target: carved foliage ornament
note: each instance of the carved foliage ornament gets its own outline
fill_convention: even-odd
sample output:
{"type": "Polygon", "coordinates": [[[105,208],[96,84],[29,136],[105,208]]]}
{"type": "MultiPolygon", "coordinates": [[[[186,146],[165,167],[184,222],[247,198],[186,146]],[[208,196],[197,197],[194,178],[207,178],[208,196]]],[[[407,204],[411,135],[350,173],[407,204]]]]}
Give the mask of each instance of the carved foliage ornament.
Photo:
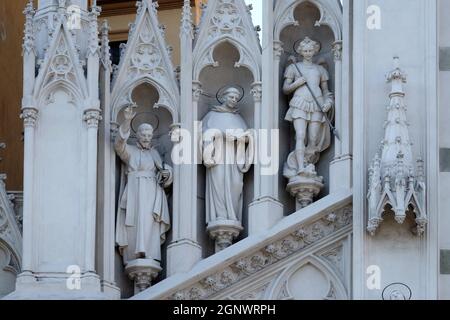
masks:
{"type": "Polygon", "coordinates": [[[352,225],[352,206],[347,206],[329,214],[320,219],[301,227],[291,234],[275,242],[270,244],[256,252],[231,263],[220,271],[214,274],[209,275],[190,287],[179,291],[173,294],[169,299],[180,300],[195,300],[206,299],[216,293],[227,288],[275,263],[292,255],[300,251],[310,247],[329,236],[352,225]]]}
{"type": "Polygon", "coordinates": [[[215,13],[211,21],[220,31],[226,32],[234,29],[239,26],[241,22],[241,18],[239,12],[233,0],[229,1],[223,0],[225,1],[220,1],[220,5],[216,8],[215,13]]]}
{"type": "Polygon", "coordinates": [[[166,45],[163,34],[163,27],[159,25],[157,18],[156,3],[147,0],[138,3],[138,13],[135,21],[132,25],[129,39],[126,45],[121,44],[121,60],[118,67],[114,66],[113,87],[112,102],[113,100],[113,111],[112,118],[114,121],[120,109],[125,106],[133,103],[132,98],[132,90],[139,85],[143,83],[149,83],[158,90],[159,100],[155,107],[163,106],[169,110],[172,114],[174,119],[177,118],[177,113],[179,95],[178,88],[170,57],[171,48],[166,45]]]}
{"type": "Polygon", "coordinates": [[[260,46],[258,38],[250,16],[248,7],[245,6],[244,0],[218,0],[210,3],[205,14],[205,19],[201,22],[199,31],[197,36],[198,40],[195,46],[194,55],[194,79],[198,79],[203,68],[207,66],[219,67],[218,63],[214,58],[214,51],[218,44],[227,41],[233,45],[239,52],[239,61],[235,64],[234,68],[244,67],[248,68],[253,74],[256,81],[260,81],[261,77],[260,54],[260,46]]]}

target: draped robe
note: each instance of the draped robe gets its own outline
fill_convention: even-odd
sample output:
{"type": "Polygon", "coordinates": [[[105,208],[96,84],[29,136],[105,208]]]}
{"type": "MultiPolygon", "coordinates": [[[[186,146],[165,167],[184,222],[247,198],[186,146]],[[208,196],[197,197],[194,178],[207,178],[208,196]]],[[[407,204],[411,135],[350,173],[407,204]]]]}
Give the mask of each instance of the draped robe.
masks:
{"type": "Polygon", "coordinates": [[[242,222],[244,174],[248,172],[251,167],[253,161],[254,145],[253,139],[243,118],[234,110],[223,106],[214,107],[203,119],[203,132],[204,160],[211,157],[215,160],[215,164],[208,164],[205,160],[204,163],[207,169],[206,176],[206,223],[229,220],[242,222]]]}
{"type": "Polygon", "coordinates": [[[126,144],[131,132],[124,133],[120,129],[115,144],[115,150],[123,162],[121,188],[119,199],[116,232],[116,240],[125,263],[140,258],[161,261],[161,245],[166,241],[166,233],[170,228],[170,219],[167,199],[164,189],[172,183],[172,168],[162,162],[160,155],[156,149],[144,149],[139,143],[135,146],[126,144]],[[169,170],[170,178],[164,179],[161,176],[161,170],[169,170]]]}

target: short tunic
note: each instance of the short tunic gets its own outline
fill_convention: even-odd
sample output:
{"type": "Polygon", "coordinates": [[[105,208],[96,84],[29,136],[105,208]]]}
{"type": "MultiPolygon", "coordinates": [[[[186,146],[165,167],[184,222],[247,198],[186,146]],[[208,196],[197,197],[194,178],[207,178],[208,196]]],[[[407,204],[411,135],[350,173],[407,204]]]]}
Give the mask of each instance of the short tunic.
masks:
{"type": "MultiPolygon", "coordinates": [[[[301,118],[307,121],[324,123],[326,120],[325,116],[317,105],[314,99],[306,85],[303,85],[295,91],[289,105],[290,107],[286,115],[285,120],[292,122],[297,119],[301,118]]],[[[321,88],[321,83],[329,80],[329,75],[325,68],[317,64],[307,65],[303,63],[297,63],[298,66],[303,76],[307,81],[312,91],[320,104],[323,105],[325,101],[321,88]]],[[[301,77],[295,65],[290,65],[286,70],[285,75],[285,79],[290,79],[294,81],[301,77]]]]}

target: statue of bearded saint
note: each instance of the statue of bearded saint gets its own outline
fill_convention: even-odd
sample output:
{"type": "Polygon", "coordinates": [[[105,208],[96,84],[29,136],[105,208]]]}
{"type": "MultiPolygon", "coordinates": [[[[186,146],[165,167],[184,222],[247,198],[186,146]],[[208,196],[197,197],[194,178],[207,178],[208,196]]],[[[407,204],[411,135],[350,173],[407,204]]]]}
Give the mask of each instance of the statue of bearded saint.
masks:
{"type": "Polygon", "coordinates": [[[320,50],[320,44],[306,37],[299,45],[297,50],[303,58],[303,62],[297,63],[294,57],[294,63],[288,66],[285,72],[285,79],[283,90],[287,96],[293,94],[285,120],[293,123],[296,133],[296,148],[294,153],[296,161],[288,160],[288,166],[297,168],[297,174],[301,174],[305,171],[315,170],[314,165],[319,161],[320,153],[329,148],[331,140],[331,129],[326,120],[326,117],[332,118],[334,99],[328,88],[329,75],[325,68],[320,65],[313,63],[313,58],[320,50]],[[312,94],[313,94],[321,106],[317,105],[312,94]],[[308,84],[311,90],[308,89],[307,84],[308,84]]]}
{"type": "Polygon", "coordinates": [[[170,228],[170,219],[167,199],[164,189],[170,186],[173,180],[173,169],[163,162],[157,150],[152,147],[153,127],[148,124],[143,124],[138,128],[136,145],[127,144],[131,130],[131,123],[136,114],[130,106],[124,112],[124,121],[120,127],[115,143],[115,151],[123,162],[121,190],[119,201],[116,234],[116,240],[125,265],[134,260],[141,259],[154,260],[158,265],[161,260],[161,246],[165,241],[167,232],[170,228]]]}
{"type": "Polygon", "coordinates": [[[207,169],[206,176],[206,221],[211,238],[216,239],[216,251],[220,251],[232,244],[232,240],[237,237],[242,229],[242,222],[244,174],[248,172],[253,162],[254,150],[253,136],[245,121],[239,113],[238,103],[242,96],[241,91],[233,86],[224,91],[220,98],[221,105],[212,107],[210,111],[203,119],[203,156],[204,164],[207,169]]]}

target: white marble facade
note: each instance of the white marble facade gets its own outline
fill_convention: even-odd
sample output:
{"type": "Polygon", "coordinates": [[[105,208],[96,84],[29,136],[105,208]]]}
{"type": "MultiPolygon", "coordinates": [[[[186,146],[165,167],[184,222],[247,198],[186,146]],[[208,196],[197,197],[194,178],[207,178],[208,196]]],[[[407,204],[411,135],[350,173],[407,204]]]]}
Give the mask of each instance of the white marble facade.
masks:
{"type": "Polygon", "coordinates": [[[128,43],[122,47],[120,65],[111,66],[107,23],[98,23],[99,7],[88,8],[87,1],[41,0],[25,9],[23,118],[25,139],[23,222],[19,220],[0,180],[0,295],[10,299],[284,299],[449,299],[450,239],[445,228],[450,226],[445,208],[445,166],[438,160],[446,148],[445,122],[438,124],[438,115],[448,116],[438,81],[445,82],[450,63],[437,53],[448,49],[450,24],[437,16],[450,6],[448,0],[345,1],[331,0],[263,0],[263,30],[259,36],[244,0],[209,0],[199,25],[194,27],[189,0],[184,1],[180,25],[181,65],[176,72],[158,17],[156,1],[138,0],[136,21],[131,25],[128,43]],[[68,5],[78,5],[79,17],[67,13],[68,5]]]}

